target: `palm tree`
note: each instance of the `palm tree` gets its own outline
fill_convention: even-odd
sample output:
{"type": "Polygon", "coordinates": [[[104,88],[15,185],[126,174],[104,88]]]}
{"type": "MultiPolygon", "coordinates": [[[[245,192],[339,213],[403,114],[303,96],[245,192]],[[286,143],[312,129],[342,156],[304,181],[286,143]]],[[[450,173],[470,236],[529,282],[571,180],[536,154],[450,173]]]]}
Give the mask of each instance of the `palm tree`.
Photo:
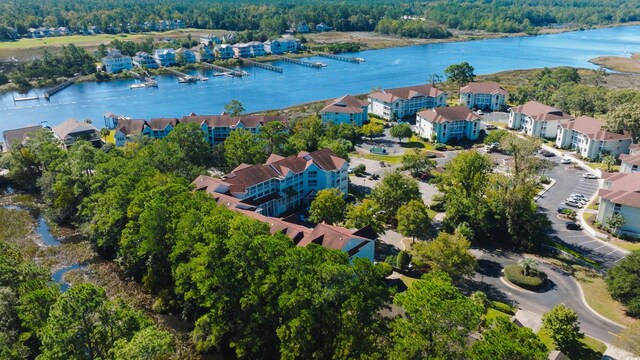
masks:
{"type": "Polygon", "coordinates": [[[533,272],[537,271],[537,266],[538,264],[536,260],[532,258],[526,257],[518,261],[518,265],[522,268],[523,272],[523,275],[528,276],[533,272]]]}
{"type": "Polygon", "coordinates": [[[601,158],[601,162],[606,165],[607,169],[607,172],[612,172],[613,170],[613,166],[616,165],[616,160],[614,156],[610,154],[606,155],[601,158]]]}
{"type": "Polygon", "coordinates": [[[110,133],[110,130],[106,128],[101,128],[100,131],[100,136],[106,144],[106,140],[110,133]]]}

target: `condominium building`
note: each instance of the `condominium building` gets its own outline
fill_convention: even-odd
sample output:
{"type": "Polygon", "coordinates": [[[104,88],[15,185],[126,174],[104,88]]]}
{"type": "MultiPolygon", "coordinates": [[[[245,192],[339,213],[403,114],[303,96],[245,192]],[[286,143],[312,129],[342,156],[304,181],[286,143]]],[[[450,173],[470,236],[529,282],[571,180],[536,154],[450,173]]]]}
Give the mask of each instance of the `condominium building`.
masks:
{"type": "Polygon", "coordinates": [[[369,113],[376,115],[387,120],[394,120],[412,117],[419,111],[430,108],[446,106],[447,94],[430,85],[419,85],[399,88],[385,89],[368,95],[369,113]]]}
{"type": "Polygon", "coordinates": [[[582,116],[575,119],[560,121],[558,127],[556,140],[556,144],[559,148],[575,150],[581,157],[592,160],[600,160],[603,155],[610,154],[615,157],[628,152],[631,144],[631,136],[627,134],[620,134],[608,131],[603,127],[605,121],[586,116],[582,116]]]}
{"type": "Polygon", "coordinates": [[[446,143],[453,140],[476,140],[479,136],[481,118],[465,106],[456,106],[454,107],[439,107],[419,112],[416,119],[416,130],[419,136],[430,140],[433,139],[440,143],[446,143]]]}
{"type": "Polygon", "coordinates": [[[636,172],[632,173],[605,173],[602,175],[601,186],[598,194],[600,198],[598,212],[596,219],[599,223],[606,225],[609,218],[615,213],[623,216],[624,220],[624,224],[618,229],[620,233],[637,237],[640,237],[640,173],[636,172]]]}
{"type": "Polygon", "coordinates": [[[472,109],[476,108],[483,110],[497,111],[502,109],[507,105],[505,105],[508,92],[499,84],[495,82],[471,82],[460,89],[460,104],[472,109]]]}
{"type": "Polygon", "coordinates": [[[348,94],[339,98],[327,101],[324,108],[320,112],[322,123],[345,124],[352,124],[357,126],[361,126],[368,121],[368,103],[348,94]]]}
{"type": "Polygon", "coordinates": [[[510,112],[508,122],[508,127],[517,130],[521,130],[526,134],[530,136],[548,139],[555,139],[557,135],[558,127],[560,121],[573,119],[574,117],[556,108],[534,101],[530,101],[522,105],[510,108],[510,112]]]}

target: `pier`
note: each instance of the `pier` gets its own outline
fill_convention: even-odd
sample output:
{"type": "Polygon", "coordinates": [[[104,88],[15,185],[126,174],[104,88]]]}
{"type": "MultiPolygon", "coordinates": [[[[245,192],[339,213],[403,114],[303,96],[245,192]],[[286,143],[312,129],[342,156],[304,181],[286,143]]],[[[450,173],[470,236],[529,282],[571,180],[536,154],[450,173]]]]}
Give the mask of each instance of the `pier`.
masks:
{"type": "Polygon", "coordinates": [[[45,92],[44,93],[44,97],[47,101],[52,96],[62,90],[66,88],[72,84],[82,76],[81,74],[76,74],[74,77],[60,84],[55,86],[49,90],[45,92]]]}
{"type": "Polygon", "coordinates": [[[179,83],[193,83],[198,81],[201,79],[198,77],[189,75],[168,67],[163,67],[163,70],[164,69],[177,76],[178,76],[178,79],[179,83]]]}
{"type": "Polygon", "coordinates": [[[319,57],[324,57],[336,60],[349,62],[356,63],[361,63],[365,61],[363,58],[359,57],[349,57],[338,55],[326,53],[316,53],[319,57]]]}
{"type": "Polygon", "coordinates": [[[256,67],[265,69],[281,73],[283,72],[283,68],[264,63],[258,62],[252,60],[246,59],[242,59],[242,62],[249,65],[256,67]]]}
{"type": "Polygon", "coordinates": [[[128,70],[125,69],[122,71],[133,77],[140,80],[141,79],[141,75],[135,72],[128,70]]]}
{"type": "Polygon", "coordinates": [[[294,59],[282,56],[277,55],[273,55],[271,56],[275,57],[280,60],[304,66],[315,68],[319,68],[326,67],[326,64],[319,62],[312,62],[296,59],[294,59]]]}
{"type": "Polygon", "coordinates": [[[225,74],[229,74],[231,76],[235,77],[239,77],[248,76],[248,73],[241,71],[230,69],[220,66],[217,65],[204,62],[201,62],[201,64],[207,66],[225,74]]]}
{"type": "Polygon", "coordinates": [[[41,98],[37,95],[33,96],[16,98],[12,95],[12,96],[14,103],[17,102],[27,101],[34,100],[38,100],[41,98]]]}

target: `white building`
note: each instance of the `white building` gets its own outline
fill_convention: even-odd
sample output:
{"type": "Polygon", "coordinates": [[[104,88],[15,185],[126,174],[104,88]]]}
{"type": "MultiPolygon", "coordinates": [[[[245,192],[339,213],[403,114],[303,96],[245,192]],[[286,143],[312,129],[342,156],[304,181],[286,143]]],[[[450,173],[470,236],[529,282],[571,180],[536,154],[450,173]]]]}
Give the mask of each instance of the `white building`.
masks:
{"type": "Polygon", "coordinates": [[[123,56],[119,50],[115,49],[109,49],[107,56],[103,57],[102,62],[105,68],[105,71],[111,73],[117,73],[123,70],[131,70],[133,67],[133,61],[131,57],[127,56],[123,56]]]}
{"type": "Polygon", "coordinates": [[[234,57],[239,58],[250,58],[252,53],[251,48],[248,44],[244,43],[237,43],[239,44],[234,44],[233,47],[234,57]]]}
{"type": "Polygon", "coordinates": [[[230,59],[234,57],[235,53],[234,47],[228,44],[224,44],[220,45],[216,45],[214,48],[214,53],[216,58],[223,59],[223,60],[230,59]]]}
{"type": "Polygon", "coordinates": [[[465,106],[456,106],[454,107],[439,107],[419,112],[416,118],[416,129],[419,136],[426,139],[434,139],[440,143],[446,143],[452,140],[460,140],[464,139],[471,140],[476,140],[479,136],[481,118],[465,106]]]}
{"type": "Polygon", "coordinates": [[[190,50],[191,49],[180,48],[175,52],[176,54],[176,60],[181,53],[185,63],[190,64],[195,63],[197,59],[196,60],[196,55],[194,51],[190,50]]]}
{"type": "Polygon", "coordinates": [[[629,154],[622,154],[618,157],[621,161],[620,172],[623,173],[636,172],[640,172],[640,144],[634,144],[629,147],[629,154]]]}
{"type": "Polygon", "coordinates": [[[471,82],[460,89],[460,104],[472,109],[476,108],[477,109],[495,111],[502,110],[505,106],[508,93],[501,85],[495,82],[471,82]]]}
{"type": "Polygon", "coordinates": [[[360,127],[366,122],[368,121],[368,103],[350,95],[346,95],[336,99],[327,101],[324,108],[320,112],[321,118],[323,123],[343,124],[353,124],[360,127]]]}
{"type": "Polygon", "coordinates": [[[271,40],[264,42],[264,49],[266,53],[273,54],[280,54],[288,52],[292,53],[297,52],[300,47],[300,40],[293,38],[281,38],[279,39],[271,40]]]}
{"type": "Polygon", "coordinates": [[[620,227],[619,232],[623,234],[640,237],[640,173],[637,172],[633,173],[604,173],[601,180],[602,184],[598,194],[600,198],[599,206],[596,221],[606,226],[608,218],[613,214],[617,213],[623,216],[625,221],[623,226],[620,227]]]}
{"type": "Polygon", "coordinates": [[[156,49],[153,56],[156,62],[160,67],[171,66],[176,64],[176,54],[174,48],[165,48],[163,49],[156,49]]]}
{"type": "Polygon", "coordinates": [[[621,134],[610,132],[603,128],[605,121],[586,116],[582,116],[575,119],[562,121],[559,124],[557,132],[556,144],[559,148],[575,150],[581,157],[593,160],[599,160],[604,154],[610,154],[617,158],[621,154],[628,153],[632,138],[627,134],[621,134]]]}
{"type": "Polygon", "coordinates": [[[154,68],[158,68],[158,64],[155,60],[154,57],[149,54],[145,52],[138,52],[137,51],[136,56],[133,57],[132,62],[133,60],[133,65],[139,67],[154,68]]]}
{"type": "Polygon", "coordinates": [[[548,139],[555,139],[557,134],[558,126],[560,121],[573,119],[574,117],[565,113],[560,110],[535,101],[530,101],[522,105],[508,109],[510,112],[508,122],[508,127],[517,130],[521,130],[526,134],[530,136],[548,139]]]}
{"type": "Polygon", "coordinates": [[[373,93],[368,96],[369,108],[369,113],[376,115],[384,119],[389,120],[403,119],[408,117],[412,117],[419,111],[430,108],[446,106],[447,94],[430,85],[419,85],[416,86],[388,89],[373,93]]]}

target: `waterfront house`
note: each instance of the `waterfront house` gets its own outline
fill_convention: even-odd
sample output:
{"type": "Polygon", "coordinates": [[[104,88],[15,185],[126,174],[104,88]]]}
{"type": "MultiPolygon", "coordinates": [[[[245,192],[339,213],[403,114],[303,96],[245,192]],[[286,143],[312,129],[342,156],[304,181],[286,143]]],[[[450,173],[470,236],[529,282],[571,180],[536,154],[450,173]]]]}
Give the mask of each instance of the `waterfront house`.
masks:
{"type": "Polygon", "coordinates": [[[21,128],[8,130],[3,131],[2,136],[3,134],[4,143],[3,147],[0,147],[0,151],[6,151],[10,150],[14,146],[23,145],[25,141],[31,133],[35,132],[43,128],[43,126],[29,126],[21,128]]]}
{"type": "Polygon", "coordinates": [[[264,49],[266,53],[273,54],[280,54],[288,52],[293,53],[297,52],[300,47],[300,40],[293,38],[281,38],[279,39],[269,40],[264,43],[264,49]]]}
{"type": "Polygon", "coordinates": [[[325,32],[330,31],[333,29],[332,27],[325,24],[321,22],[321,23],[316,25],[315,27],[316,31],[321,32],[325,32]]]}
{"type": "Polygon", "coordinates": [[[640,172],[640,144],[634,144],[629,147],[629,154],[622,154],[618,157],[621,161],[620,172],[626,172],[624,173],[635,172],[640,172]]]}
{"type": "Polygon", "coordinates": [[[471,109],[476,109],[492,111],[502,110],[505,106],[506,100],[508,93],[501,85],[495,82],[471,82],[460,89],[460,104],[466,106],[471,109]]]}
{"type": "Polygon", "coordinates": [[[535,101],[530,101],[522,105],[510,108],[509,111],[508,128],[516,130],[521,130],[527,135],[534,137],[549,139],[555,139],[557,135],[559,121],[570,120],[575,117],[565,113],[558,109],[535,101]]]}
{"type": "Polygon", "coordinates": [[[413,86],[389,89],[383,89],[368,96],[369,108],[370,113],[387,120],[394,120],[403,119],[414,116],[419,111],[430,108],[446,106],[447,99],[447,95],[443,92],[431,85],[418,85],[413,86]]]}
{"type": "Polygon", "coordinates": [[[222,44],[222,39],[212,34],[207,34],[209,35],[201,35],[199,39],[201,44],[208,46],[219,44],[222,44]]]}
{"type": "Polygon", "coordinates": [[[142,135],[148,136],[155,139],[161,139],[165,137],[175,128],[178,123],[178,118],[153,118],[148,120],[142,131],[142,135]]]}
{"type": "Polygon", "coordinates": [[[165,48],[161,49],[156,49],[154,52],[154,58],[156,62],[160,67],[171,66],[176,64],[176,54],[174,48],[165,48]]]}
{"type": "Polygon", "coordinates": [[[636,237],[640,237],[640,172],[635,172],[631,173],[603,173],[601,181],[601,186],[598,192],[600,199],[596,221],[606,226],[608,220],[612,214],[617,213],[624,217],[624,223],[619,229],[620,233],[636,237]]]}
{"type": "Polygon", "coordinates": [[[84,140],[89,142],[96,147],[101,147],[102,143],[98,129],[90,123],[73,119],[70,119],[52,128],[55,137],[62,141],[64,147],[68,149],[71,146],[78,140],[84,140]]]}
{"type": "Polygon", "coordinates": [[[224,60],[233,58],[235,55],[235,51],[233,46],[228,44],[223,44],[221,45],[216,45],[214,48],[214,53],[216,58],[224,60]]]}
{"type": "Polygon", "coordinates": [[[203,131],[207,134],[207,141],[212,145],[223,143],[233,130],[244,129],[254,134],[259,134],[262,127],[270,122],[276,121],[286,124],[287,120],[286,117],[278,116],[252,115],[232,116],[224,114],[222,115],[207,115],[199,116],[195,115],[185,116],[180,120],[180,123],[197,123],[203,131]]]}
{"type": "Polygon", "coordinates": [[[214,59],[214,55],[213,48],[210,46],[200,44],[192,49],[194,53],[197,61],[206,62],[210,61],[214,59]]]}
{"type": "Polygon", "coordinates": [[[251,48],[248,44],[244,43],[239,43],[234,45],[233,44],[234,57],[239,58],[247,58],[251,57],[251,48]]]}
{"type": "Polygon", "coordinates": [[[117,73],[123,70],[131,70],[133,67],[133,61],[131,57],[127,56],[123,56],[119,50],[115,49],[109,49],[106,56],[102,58],[102,62],[105,68],[105,71],[109,73],[117,73]]]}
{"type": "Polygon", "coordinates": [[[350,95],[346,95],[339,98],[327,101],[324,108],[319,112],[323,123],[343,124],[352,124],[360,127],[366,122],[368,121],[368,103],[350,95]]]}
{"type": "Polygon", "coordinates": [[[149,54],[145,52],[137,52],[135,56],[133,57],[132,62],[133,60],[133,65],[137,67],[144,67],[153,69],[158,68],[158,64],[153,57],[149,54]]]}
{"type": "Polygon", "coordinates": [[[556,146],[563,149],[570,149],[576,151],[581,157],[595,161],[600,160],[603,155],[610,154],[615,157],[628,152],[632,139],[630,135],[611,132],[604,129],[604,121],[586,116],[582,116],[575,119],[560,121],[557,129],[556,146]]]}
{"type": "Polygon", "coordinates": [[[416,121],[416,129],[419,136],[426,139],[433,139],[440,143],[446,143],[452,140],[476,140],[479,136],[481,118],[466,107],[461,105],[452,107],[438,107],[422,111],[417,114],[416,121]]]}
{"type": "Polygon", "coordinates": [[[147,125],[146,121],[142,119],[132,119],[122,118],[117,120],[117,124],[115,129],[114,138],[115,145],[120,147],[133,140],[134,138],[142,135],[144,129],[147,125]]]}
{"type": "Polygon", "coordinates": [[[184,63],[189,64],[195,63],[196,61],[196,56],[195,52],[189,49],[181,48],[175,52],[176,54],[176,64],[178,59],[182,56],[184,63]]]}
{"type": "Polygon", "coordinates": [[[251,57],[255,57],[264,56],[266,55],[264,45],[262,42],[256,41],[252,41],[246,44],[250,47],[250,53],[251,57]]]}

